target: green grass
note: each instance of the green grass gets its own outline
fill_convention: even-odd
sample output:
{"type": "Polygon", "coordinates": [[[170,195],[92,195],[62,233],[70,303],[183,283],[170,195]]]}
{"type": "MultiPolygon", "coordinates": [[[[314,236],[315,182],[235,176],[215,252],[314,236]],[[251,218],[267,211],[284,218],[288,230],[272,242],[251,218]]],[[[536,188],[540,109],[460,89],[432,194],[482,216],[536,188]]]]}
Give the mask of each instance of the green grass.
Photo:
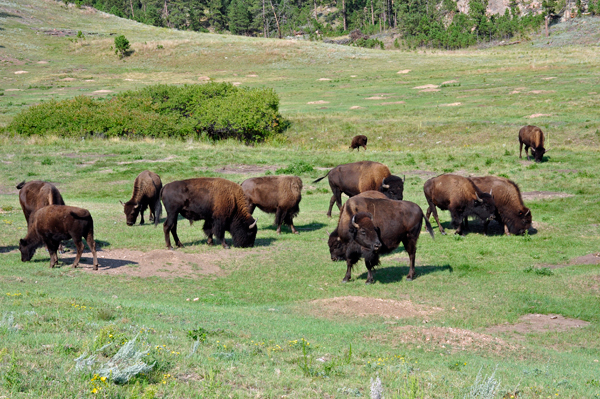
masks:
{"type": "MultiPolygon", "coordinates": [[[[274,141],[250,147],[229,140],[215,145],[193,141],[149,140],[78,140],[0,136],[0,396],[17,397],[274,397],[307,398],[369,396],[370,378],[381,377],[386,398],[407,398],[415,389],[432,398],[463,398],[479,372],[500,379],[502,395],[519,391],[519,398],[594,398],[600,395],[600,313],[598,309],[598,266],[578,265],[544,271],[546,267],[599,251],[600,235],[598,224],[598,94],[593,94],[599,78],[597,50],[583,47],[542,48],[526,43],[509,47],[453,52],[387,52],[319,44],[180,32],[149,27],[53,3],[25,1],[0,3],[7,15],[0,20],[3,62],[0,123],[6,125],[22,107],[51,98],[68,98],[98,90],[122,91],[157,83],[194,83],[200,76],[257,87],[273,87],[281,97],[281,114],[292,121],[291,129],[274,141]],[[184,252],[208,254],[224,273],[194,278],[145,278],[72,270],[69,264],[50,270],[48,254],[41,248],[30,263],[22,263],[16,246],[27,230],[15,187],[21,180],[47,180],[56,183],[67,204],[88,208],[94,217],[96,238],[103,249],[151,250],[164,248],[163,231],[150,225],[127,227],[119,200],[128,200],[135,175],[147,168],[161,175],[163,183],[191,177],[220,176],[239,182],[252,175],[219,174],[215,170],[235,163],[298,171],[305,185],[296,224],[301,235],[276,235],[272,216],[257,211],[259,230],[255,249],[207,247],[199,224],[179,224],[184,252]],[[333,165],[365,159],[386,163],[395,174],[407,176],[404,198],[426,207],[422,189],[427,174],[460,171],[479,175],[496,174],[515,180],[523,191],[559,191],[573,197],[528,201],[537,232],[527,236],[440,235],[420,237],[417,255],[417,280],[405,281],[408,270],[402,249],[383,258],[372,286],[365,286],[366,272],[362,260],[354,270],[352,282],[341,284],[346,265],[330,261],[324,232],[335,228],[336,221],[324,216],[330,199],[326,182],[311,183],[333,165]],[[152,347],[146,363],[156,362],[155,370],[122,386],[97,382],[91,372],[76,372],[74,359],[113,341],[99,356],[103,362],[137,334],[152,347]],[[504,345],[481,342],[464,345],[425,341],[426,332],[448,327],[486,335],[488,326],[515,322],[528,313],[558,314],[591,322],[587,327],[567,331],[516,335],[498,334],[504,345]],[[429,315],[405,318],[330,316],[310,301],[345,296],[406,300],[420,306],[441,308],[429,315]],[[539,124],[550,137],[548,161],[537,165],[518,160],[517,128],[527,123],[539,124]],[[122,61],[111,52],[112,32],[126,35],[136,52],[122,61]],[[82,30],[87,38],[84,44],[38,33],[30,28],[82,30]],[[368,134],[369,151],[352,154],[348,149],[351,135],[368,134]],[[449,81],[439,92],[420,92],[412,87],[449,81]],[[194,334],[205,337],[191,356],[194,334]],[[532,119],[523,117],[536,113],[553,115],[532,119]],[[400,100],[405,104],[377,105],[400,100]],[[438,107],[459,101],[461,106],[438,107]],[[330,103],[308,105],[320,99],[330,103]]],[[[449,213],[440,212],[441,222],[449,224],[449,213]]]]}

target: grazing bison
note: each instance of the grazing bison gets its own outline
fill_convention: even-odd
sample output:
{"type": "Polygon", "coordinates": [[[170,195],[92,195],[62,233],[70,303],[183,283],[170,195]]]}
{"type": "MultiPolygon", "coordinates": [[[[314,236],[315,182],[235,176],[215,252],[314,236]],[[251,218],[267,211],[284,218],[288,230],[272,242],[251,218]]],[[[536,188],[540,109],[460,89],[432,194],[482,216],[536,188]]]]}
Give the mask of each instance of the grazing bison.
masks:
{"type": "Polygon", "coordinates": [[[77,254],[73,264],[74,268],[78,266],[84,248],[82,237],[84,238],[93,255],[93,262],[94,270],[98,270],[98,265],[94,235],[93,220],[88,210],[76,207],[61,205],[49,205],[36,211],[32,216],[26,237],[20,240],[19,245],[22,262],[30,261],[36,250],[44,244],[50,253],[50,268],[54,267],[58,260],[57,251],[62,240],[72,239],[77,249],[77,254]]]}
{"type": "Polygon", "coordinates": [[[299,234],[293,224],[293,219],[299,212],[299,204],[301,200],[302,180],[296,176],[265,176],[245,180],[241,185],[247,201],[250,214],[253,214],[255,206],[267,213],[275,213],[275,223],[277,226],[277,234],[281,234],[281,227],[282,223],[288,224],[294,234],[299,234]]]}
{"type": "Polygon", "coordinates": [[[19,195],[19,201],[27,222],[28,228],[30,223],[29,219],[32,213],[43,207],[50,205],[66,205],[58,189],[51,183],[40,181],[31,181],[26,184],[24,180],[15,187],[20,190],[19,195]]]}
{"type": "Polygon", "coordinates": [[[150,210],[150,222],[154,221],[155,227],[159,222],[162,211],[162,207],[160,199],[160,192],[162,188],[162,183],[160,177],[151,171],[145,170],[138,175],[135,180],[131,199],[125,203],[120,201],[124,208],[124,212],[126,216],[126,222],[129,227],[135,224],[138,214],[141,216],[140,225],[144,225],[144,213],[148,207],[150,210]]]}
{"type": "MultiPolygon", "coordinates": [[[[476,177],[470,178],[481,191],[486,192],[492,192],[492,194],[496,208],[496,212],[495,219],[502,225],[506,235],[515,234],[519,235],[528,230],[532,223],[532,217],[530,209],[524,206],[521,194],[518,185],[509,179],[493,176],[487,176],[485,177],[476,177]]],[[[490,221],[484,221],[484,232],[487,233],[487,226],[490,221]]]]}
{"type": "Polygon", "coordinates": [[[406,280],[412,280],[415,276],[415,266],[416,246],[424,218],[427,230],[433,238],[433,231],[430,224],[417,204],[407,201],[396,201],[379,198],[370,198],[366,196],[355,196],[348,200],[342,209],[337,228],[330,236],[328,244],[329,244],[332,260],[338,260],[345,259],[347,263],[347,271],[343,281],[348,281],[351,277],[351,270],[353,266],[361,257],[365,259],[365,263],[368,270],[367,284],[373,283],[373,268],[379,264],[379,256],[393,251],[402,243],[410,258],[410,270],[406,280]]]}
{"type": "Polygon", "coordinates": [[[429,205],[426,215],[428,221],[432,211],[441,233],[445,235],[445,231],[440,222],[437,214],[436,207],[442,210],[449,210],[451,215],[453,228],[457,228],[456,234],[463,234],[463,219],[471,215],[481,218],[483,220],[493,218],[496,210],[492,196],[479,190],[472,181],[465,177],[452,174],[444,174],[427,180],[424,185],[424,193],[429,205]]]}
{"type": "Polygon", "coordinates": [[[353,150],[357,148],[360,153],[360,147],[363,147],[366,152],[366,149],[368,139],[367,136],[363,135],[356,135],[358,136],[354,136],[351,142],[350,148],[353,150]]]}
{"type": "Polygon", "coordinates": [[[541,129],[539,127],[528,125],[521,128],[519,132],[520,154],[520,158],[522,158],[522,153],[523,145],[525,145],[525,148],[527,160],[530,160],[529,153],[529,149],[531,146],[531,150],[533,157],[534,155],[535,162],[542,162],[543,156],[546,151],[544,147],[544,135],[541,129]]]}
{"type": "Polygon", "coordinates": [[[167,217],[164,223],[164,235],[167,248],[172,249],[169,234],[171,232],[178,248],[183,246],[177,235],[177,219],[179,214],[191,221],[204,220],[203,232],[208,236],[207,244],[213,245],[213,233],[225,249],[229,247],[224,239],[225,231],[231,232],[234,247],[252,247],[255,241],[257,230],[256,222],[248,211],[248,207],[242,188],[236,183],[220,178],[196,178],[172,182],[165,185],[161,191],[160,195],[167,213],[167,217]]]}
{"type": "Polygon", "coordinates": [[[366,161],[340,165],[332,169],[324,176],[314,181],[316,183],[327,177],[333,194],[331,198],[327,216],[331,217],[332,208],[335,202],[340,210],[342,205],[341,198],[342,193],[352,197],[364,191],[375,190],[384,193],[389,199],[398,200],[402,200],[404,180],[397,176],[392,175],[388,167],[378,162],[366,161]]]}

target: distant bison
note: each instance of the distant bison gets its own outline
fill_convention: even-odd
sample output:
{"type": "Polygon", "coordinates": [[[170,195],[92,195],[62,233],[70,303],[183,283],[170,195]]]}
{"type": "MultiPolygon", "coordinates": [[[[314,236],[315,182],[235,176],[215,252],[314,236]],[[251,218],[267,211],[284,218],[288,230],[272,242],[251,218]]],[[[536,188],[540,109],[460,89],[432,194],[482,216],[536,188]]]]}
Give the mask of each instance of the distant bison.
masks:
{"type": "Polygon", "coordinates": [[[162,210],[160,198],[160,192],[162,188],[162,183],[160,178],[156,173],[146,170],[138,175],[135,180],[131,199],[124,204],[120,201],[124,208],[124,212],[126,216],[126,222],[129,227],[135,224],[138,214],[141,216],[140,222],[141,226],[145,223],[144,218],[144,213],[148,207],[150,210],[150,221],[156,225],[159,223],[162,210]]]}
{"type": "MultiPolygon", "coordinates": [[[[496,208],[496,214],[495,219],[502,225],[506,235],[515,234],[519,235],[524,233],[531,227],[532,221],[532,217],[530,209],[524,206],[520,190],[517,184],[510,180],[505,178],[493,176],[487,176],[485,177],[476,177],[470,178],[481,191],[488,192],[492,192],[492,194],[496,208]]],[[[488,220],[484,224],[485,233],[487,230],[488,220]]]]}
{"type": "Polygon", "coordinates": [[[496,210],[492,196],[479,190],[472,181],[465,177],[452,174],[444,174],[427,180],[424,185],[424,194],[429,205],[426,215],[428,221],[432,211],[441,233],[445,235],[445,231],[440,222],[437,213],[436,206],[442,210],[449,210],[451,215],[453,228],[457,228],[456,234],[463,234],[463,219],[471,215],[481,218],[483,221],[494,217],[496,210]]]}
{"type": "Polygon", "coordinates": [[[544,155],[546,151],[544,147],[544,135],[541,129],[535,126],[527,125],[520,129],[519,133],[520,153],[520,158],[522,158],[522,153],[523,145],[525,145],[525,150],[527,159],[530,160],[529,153],[529,149],[531,146],[531,152],[535,159],[535,162],[542,162],[544,155]]]}
{"type": "Polygon", "coordinates": [[[282,223],[289,225],[293,233],[298,234],[293,224],[293,219],[299,212],[299,204],[301,200],[302,180],[296,176],[264,176],[245,180],[241,185],[248,203],[248,210],[252,215],[256,206],[265,213],[275,213],[275,223],[277,226],[277,234],[281,234],[281,227],[282,223]]]}
{"type": "Polygon", "coordinates": [[[353,137],[350,147],[352,150],[357,149],[360,151],[360,147],[363,147],[366,152],[366,149],[368,139],[367,136],[363,135],[358,135],[353,137]]]}
{"type": "Polygon", "coordinates": [[[332,169],[324,176],[314,181],[316,183],[327,177],[333,194],[331,198],[327,216],[331,217],[332,208],[335,202],[340,210],[342,205],[341,198],[342,193],[352,197],[362,192],[372,190],[379,191],[385,194],[389,199],[398,200],[402,200],[404,180],[397,176],[392,175],[388,167],[381,163],[369,161],[363,161],[352,163],[340,165],[332,169]]]}
{"type": "Polygon", "coordinates": [[[54,267],[58,260],[57,251],[62,240],[72,239],[77,249],[77,254],[73,264],[74,268],[78,266],[84,248],[82,237],[84,238],[93,255],[93,262],[94,270],[98,270],[98,265],[94,235],[93,219],[88,210],[76,207],[60,205],[49,205],[38,210],[32,216],[26,237],[20,240],[19,245],[22,262],[30,261],[36,250],[44,244],[50,253],[50,268],[54,267]]]}
{"type": "Polygon", "coordinates": [[[430,224],[417,204],[407,201],[396,201],[365,196],[356,196],[351,198],[345,203],[341,213],[337,228],[330,237],[329,243],[332,260],[345,259],[347,263],[347,271],[343,281],[348,281],[351,277],[351,271],[353,266],[361,257],[365,259],[365,263],[368,270],[367,284],[373,283],[373,268],[379,264],[379,256],[393,251],[402,243],[410,258],[410,270],[406,280],[412,280],[415,276],[415,266],[416,246],[424,218],[427,230],[433,238],[433,231],[430,224]],[[341,250],[346,250],[342,255],[341,250]]]}
{"type": "Polygon", "coordinates": [[[43,207],[50,205],[66,205],[58,189],[51,183],[40,181],[31,181],[26,184],[24,180],[15,187],[20,190],[19,195],[19,201],[25,217],[28,227],[30,223],[29,219],[32,213],[43,207]]]}
{"type": "Polygon", "coordinates": [[[229,231],[232,236],[234,247],[250,247],[254,246],[257,230],[256,222],[248,211],[248,207],[242,188],[236,183],[220,178],[196,178],[168,183],[163,188],[160,195],[167,213],[167,217],[164,223],[164,235],[167,248],[172,249],[169,233],[171,232],[178,248],[183,246],[177,235],[177,219],[179,214],[191,221],[204,220],[203,232],[208,236],[207,244],[213,245],[213,234],[219,240],[224,248],[229,248],[225,240],[225,231],[229,231]]]}

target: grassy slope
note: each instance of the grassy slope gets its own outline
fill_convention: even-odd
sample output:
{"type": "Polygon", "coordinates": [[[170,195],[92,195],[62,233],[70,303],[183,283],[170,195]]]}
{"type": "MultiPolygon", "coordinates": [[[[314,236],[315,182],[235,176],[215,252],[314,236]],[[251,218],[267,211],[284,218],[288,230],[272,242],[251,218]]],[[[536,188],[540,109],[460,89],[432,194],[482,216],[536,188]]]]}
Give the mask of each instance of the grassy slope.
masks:
{"type": "MultiPolygon", "coordinates": [[[[316,44],[168,31],[46,2],[0,2],[1,54],[4,96],[0,98],[0,121],[5,124],[25,105],[49,98],[66,98],[99,90],[119,91],[157,82],[194,83],[202,75],[218,80],[274,87],[281,96],[281,111],[294,122],[285,140],[251,148],[229,143],[98,141],[72,142],[56,139],[1,138],[0,205],[9,210],[0,214],[0,250],[12,250],[26,229],[13,186],[24,178],[56,181],[67,202],[91,209],[96,222],[96,236],[105,248],[155,249],[164,246],[161,229],[125,226],[118,199],[127,199],[136,173],[148,167],[160,174],[164,182],[195,176],[216,176],[215,168],[234,163],[284,166],[301,159],[323,168],[362,159],[382,161],[398,174],[416,169],[438,172],[462,170],[480,174],[505,174],[519,183],[523,191],[546,190],[575,194],[569,198],[528,202],[539,232],[526,238],[481,235],[421,237],[417,258],[419,278],[410,284],[403,280],[407,272],[402,252],[384,258],[374,286],[364,287],[364,267],[360,262],[351,283],[340,285],[345,265],[329,261],[323,232],[336,224],[324,216],[329,197],[326,183],[312,185],[309,181],[325,172],[302,175],[306,187],[297,223],[303,234],[275,236],[271,215],[260,214],[258,247],[253,251],[230,250],[245,255],[232,263],[220,262],[226,277],[164,280],[95,275],[67,268],[47,270],[48,256],[40,249],[31,264],[22,264],[16,251],[0,254],[0,310],[11,311],[22,330],[13,333],[0,325],[0,394],[49,397],[90,396],[90,377],[72,371],[73,359],[89,348],[104,327],[131,339],[139,329],[152,328],[143,334],[151,345],[167,345],[169,352],[151,351],[158,370],[135,386],[108,386],[103,389],[109,397],[129,397],[144,389],[169,397],[348,397],[357,389],[368,397],[369,377],[381,376],[388,397],[406,397],[413,377],[427,397],[461,397],[483,365],[489,374],[495,366],[505,393],[517,387],[525,397],[592,397],[599,394],[600,327],[597,266],[577,266],[554,270],[552,277],[523,272],[527,267],[561,263],[597,250],[600,241],[596,211],[599,196],[597,162],[598,55],[594,48],[571,47],[542,49],[528,44],[482,51],[419,53],[384,52],[316,44]],[[309,300],[348,295],[410,300],[415,303],[444,309],[427,317],[428,326],[461,328],[481,332],[494,324],[513,322],[526,313],[556,313],[592,322],[587,328],[560,333],[501,336],[509,343],[500,349],[488,344],[462,349],[416,342],[401,345],[397,325],[423,326],[423,317],[401,320],[346,318],[316,318],[309,300]],[[517,128],[531,120],[522,118],[535,112],[552,115],[532,120],[550,134],[550,160],[540,165],[518,162],[516,144],[517,128]],[[83,45],[37,33],[30,28],[83,30],[87,37],[83,45]],[[121,62],[110,51],[113,32],[126,35],[137,52],[121,62]],[[368,133],[372,143],[367,153],[351,154],[344,149],[350,135],[368,133]],[[185,332],[200,327],[213,331],[194,356],[186,358],[191,342],[185,332]],[[311,342],[309,376],[302,373],[303,352],[294,341],[303,337],[311,342]],[[423,93],[412,87],[457,79],[461,84],[423,93]],[[351,362],[342,360],[351,343],[351,362]],[[307,105],[316,100],[330,101],[323,105],[307,105]],[[458,107],[437,106],[461,101],[458,107]],[[366,100],[374,96],[389,97],[385,100],[366,100]],[[406,104],[377,105],[398,100],[406,104]],[[23,313],[34,308],[38,316],[23,313]],[[92,306],[83,310],[72,304],[92,306]],[[184,301],[199,296],[199,302],[184,301]]],[[[180,235],[189,252],[221,253],[222,249],[205,247],[199,226],[181,225],[180,235]]],[[[421,176],[408,174],[405,198],[424,206],[421,176]]],[[[247,176],[222,175],[239,182],[247,176]]]]}

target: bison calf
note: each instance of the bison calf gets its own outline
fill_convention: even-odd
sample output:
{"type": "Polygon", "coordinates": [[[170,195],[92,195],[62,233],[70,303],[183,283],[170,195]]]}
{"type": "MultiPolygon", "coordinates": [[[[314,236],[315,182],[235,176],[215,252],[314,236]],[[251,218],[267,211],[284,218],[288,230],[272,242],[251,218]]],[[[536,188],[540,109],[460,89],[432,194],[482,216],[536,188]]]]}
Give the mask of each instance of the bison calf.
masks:
{"type": "Polygon", "coordinates": [[[151,171],[145,170],[138,175],[135,180],[132,196],[128,202],[124,203],[120,201],[124,208],[124,212],[126,216],[126,222],[129,227],[135,224],[138,214],[141,216],[140,224],[144,225],[144,212],[148,207],[150,210],[150,221],[155,223],[155,227],[159,223],[162,210],[160,198],[160,192],[162,188],[162,183],[160,177],[151,171]]]}
{"type": "Polygon", "coordinates": [[[93,220],[88,210],[75,207],[60,205],[50,205],[40,209],[32,215],[31,220],[26,237],[19,242],[22,262],[30,261],[38,247],[45,245],[50,253],[50,268],[54,267],[58,260],[57,251],[62,240],[72,239],[77,249],[77,254],[73,264],[74,268],[78,266],[84,248],[82,237],[84,238],[93,255],[93,262],[94,270],[99,269],[93,232],[93,220]]]}
{"type": "Polygon", "coordinates": [[[293,224],[293,219],[299,212],[299,202],[301,201],[302,181],[298,176],[264,176],[245,180],[241,185],[248,203],[248,209],[251,215],[257,207],[264,212],[269,213],[275,213],[275,223],[277,226],[277,234],[281,234],[281,227],[282,223],[288,224],[294,234],[299,234],[293,224]]]}
{"type": "Polygon", "coordinates": [[[428,220],[432,212],[442,234],[446,234],[438,218],[436,207],[442,210],[449,210],[452,218],[452,227],[457,229],[456,234],[463,234],[463,219],[471,215],[479,218],[483,220],[491,219],[495,216],[496,208],[492,196],[483,192],[477,188],[473,182],[467,178],[458,175],[450,174],[445,174],[427,180],[424,185],[424,194],[429,205],[426,215],[426,219],[428,220]]]}
{"type": "Polygon", "coordinates": [[[28,227],[30,222],[29,220],[32,213],[43,207],[50,205],[66,205],[58,189],[51,183],[40,181],[31,181],[26,184],[24,180],[15,187],[20,190],[19,195],[19,201],[25,217],[28,227]]]}
{"type": "Polygon", "coordinates": [[[366,149],[368,139],[367,136],[363,135],[358,135],[354,137],[353,136],[350,147],[352,150],[357,149],[360,151],[360,147],[363,147],[366,152],[366,149]]]}
{"type": "Polygon", "coordinates": [[[522,158],[522,153],[523,145],[525,145],[525,149],[527,160],[530,160],[529,153],[529,149],[531,146],[531,150],[533,157],[534,155],[535,162],[542,162],[543,156],[546,151],[544,147],[544,135],[541,129],[539,127],[528,125],[520,129],[519,133],[520,153],[520,158],[522,158]]]}

